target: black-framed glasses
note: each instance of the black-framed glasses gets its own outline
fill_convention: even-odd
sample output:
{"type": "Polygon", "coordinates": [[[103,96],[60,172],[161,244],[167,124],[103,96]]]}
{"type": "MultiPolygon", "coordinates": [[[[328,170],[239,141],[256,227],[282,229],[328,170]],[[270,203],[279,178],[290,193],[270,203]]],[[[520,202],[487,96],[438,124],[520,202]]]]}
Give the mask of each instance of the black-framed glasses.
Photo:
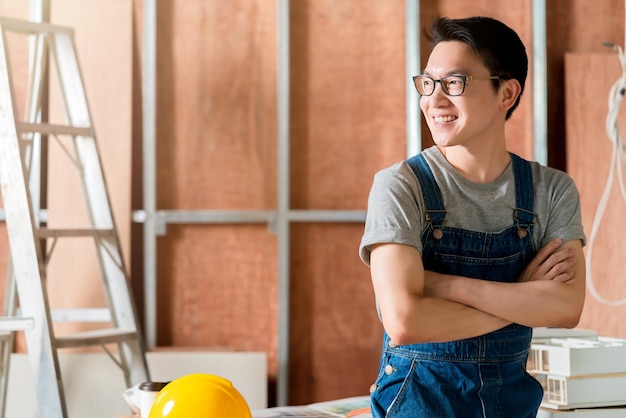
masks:
{"type": "Polygon", "coordinates": [[[413,77],[414,84],[417,91],[421,96],[429,96],[433,94],[435,89],[436,83],[440,83],[443,92],[450,96],[459,96],[463,94],[466,86],[467,81],[474,80],[492,80],[499,79],[499,76],[476,77],[460,75],[451,75],[445,76],[440,79],[433,79],[432,77],[425,75],[418,75],[413,77]]]}

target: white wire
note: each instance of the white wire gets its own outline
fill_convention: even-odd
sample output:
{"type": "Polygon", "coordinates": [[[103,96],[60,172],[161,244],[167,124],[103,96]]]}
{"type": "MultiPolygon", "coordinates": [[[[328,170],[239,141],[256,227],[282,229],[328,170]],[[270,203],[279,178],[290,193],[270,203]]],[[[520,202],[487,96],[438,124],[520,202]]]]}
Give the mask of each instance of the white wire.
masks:
{"type": "Polygon", "coordinates": [[[626,200],[626,188],[624,178],[624,172],[626,172],[626,157],[624,154],[624,145],[622,141],[618,126],[618,121],[619,109],[626,91],[626,58],[623,50],[618,46],[612,46],[617,51],[622,69],[622,75],[613,85],[609,93],[609,99],[608,101],[609,109],[606,120],[606,131],[612,143],[612,152],[609,175],[607,181],[603,194],[597,208],[587,247],[587,255],[586,272],[588,289],[594,298],[601,303],[610,306],[621,306],[626,304],[626,298],[619,300],[609,300],[601,296],[597,290],[593,281],[591,265],[593,246],[594,242],[608,203],[616,170],[621,193],[623,199],[626,200]]]}

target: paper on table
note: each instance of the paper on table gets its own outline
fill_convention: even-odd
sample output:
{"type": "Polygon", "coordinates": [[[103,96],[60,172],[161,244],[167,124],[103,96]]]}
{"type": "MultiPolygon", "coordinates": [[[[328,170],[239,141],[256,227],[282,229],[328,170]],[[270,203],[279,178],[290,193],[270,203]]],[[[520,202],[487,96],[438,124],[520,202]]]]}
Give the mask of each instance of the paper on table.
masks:
{"type": "Polygon", "coordinates": [[[253,418],[268,418],[291,417],[322,418],[334,417],[351,418],[372,418],[369,408],[370,400],[369,396],[360,396],[356,397],[346,398],[324,402],[320,402],[302,406],[279,407],[253,411],[252,414],[253,418]]]}

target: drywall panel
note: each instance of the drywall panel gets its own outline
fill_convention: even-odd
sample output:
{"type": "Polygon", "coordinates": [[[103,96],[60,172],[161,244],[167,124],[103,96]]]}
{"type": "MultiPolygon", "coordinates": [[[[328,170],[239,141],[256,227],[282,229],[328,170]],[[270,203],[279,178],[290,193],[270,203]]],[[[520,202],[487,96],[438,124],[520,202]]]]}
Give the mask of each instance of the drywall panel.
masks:
{"type": "MultiPolygon", "coordinates": [[[[567,169],[580,190],[582,218],[586,236],[590,238],[594,222],[599,222],[595,242],[585,248],[590,274],[586,280],[592,280],[602,298],[612,301],[626,299],[626,280],[623,264],[626,247],[625,233],[626,229],[626,202],[621,195],[616,171],[612,182],[608,183],[612,165],[612,143],[605,129],[605,122],[607,117],[609,90],[622,74],[617,54],[605,53],[575,53],[565,55],[566,87],[567,169]],[[608,184],[610,184],[605,214],[596,221],[599,206],[608,184]]],[[[626,306],[612,307],[603,305],[588,292],[580,327],[594,330],[603,335],[624,338],[626,334],[626,327],[622,319],[626,313],[626,306]]],[[[626,128],[626,108],[622,105],[619,111],[618,126],[623,135],[626,128]]]]}

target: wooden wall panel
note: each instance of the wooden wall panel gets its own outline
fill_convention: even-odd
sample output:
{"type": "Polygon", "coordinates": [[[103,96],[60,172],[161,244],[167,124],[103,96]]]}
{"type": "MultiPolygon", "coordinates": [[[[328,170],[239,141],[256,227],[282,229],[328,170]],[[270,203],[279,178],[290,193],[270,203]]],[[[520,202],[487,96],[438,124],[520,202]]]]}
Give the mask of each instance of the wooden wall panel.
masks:
{"type": "Polygon", "coordinates": [[[370,386],[376,379],[382,339],[382,326],[377,317],[374,296],[367,267],[358,260],[357,251],[362,233],[362,225],[298,225],[293,228],[291,303],[291,321],[290,401],[295,404],[367,394],[370,386]]]}
{"type": "MultiPolygon", "coordinates": [[[[612,164],[613,147],[605,128],[608,107],[607,100],[611,86],[622,74],[617,54],[601,53],[566,54],[566,89],[567,165],[568,171],[577,184],[581,195],[581,208],[585,232],[589,240],[601,199],[606,188],[612,164]]],[[[611,301],[626,299],[626,280],[623,275],[623,262],[626,251],[626,218],[626,203],[621,195],[616,171],[612,182],[606,211],[600,221],[595,241],[586,247],[585,251],[590,269],[590,277],[602,298],[611,301]]],[[[588,290],[580,327],[595,330],[603,335],[626,338],[626,325],[622,319],[626,313],[626,306],[611,307],[597,301],[588,290]]],[[[626,129],[626,109],[622,104],[619,114],[619,126],[622,136],[626,129]]]]}
{"type": "Polygon", "coordinates": [[[292,207],[299,209],[364,209],[374,171],[403,158],[405,150],[405,120],[404,1],[347,0],[339,2],[330,0],[291,2],[291,112],[292,176],[293,180],[292,207]]]}
{"type": "Polygon", "coordinates": [[[566,164],[566,157],[565,148],[571,145],[566,139],[565,90],[564,86],[565,72],[565,55],[569,52],[608,52],[607,48],[601,44],[607,40],[624,46],[624,2],[620,0],[602,0],[591,2],[584,0],[561,0],[548,2],[546,13],[547,26],[548,106],[549,161],[551,166],[564,170],[572,164],[566,164]]]}
{"type": "Polygon", "coordinates": [[[180,2],[164,1],[158,3],[157,67],[157,145],[158,182],[157,201],[159,209],[265,209],[274,207],[276,200],[276,19],[275,2],[268,0],[221,2],[191,1],[180,2]]]}
{"type": "MultiPolygon", "coordinates": [[[[405,144],[404,1],[397,0],[385,2],[356,0],[339,2],[328,0],[291,2],[291,157],[292,207],[296,209],[365,209],[373,173],[405,157],[405,144]]],[[[290,374],[290,403],[298,404],[366,393],[376,377],[382,332],[376,313],[369,272],[357,256],[363,225],[327,224],[299,224],[292,227],[290,374]]]]}
{"type": "MultiPolygon", "coordinates": [[[[277,201],[276,119],[276,2],[271,0],[225,2],[189,1],[159,1],[157,15],[157,208],[182,210],[197,209],[274,209],[277,201]]],[[[264,351],[268,356],[268,379],[274,382],[277,371],[277,266],[276,236],[264,225],[170,225],[166,235],[158,239],[157,286],[158,317],[157,346],[264,351]]]]}
{"type": "Polygon", "coordinates": [[[158,244],[158,271],[159,275],[158,296],[158,346],[207,347],[214,349],[256,351],[267,352],[272,369],[276,368],[277,323],[276,248],[276,237],[263,226],[246,226],[223,225],[219,226],[169,226],[167,235],[158,244]]]}

